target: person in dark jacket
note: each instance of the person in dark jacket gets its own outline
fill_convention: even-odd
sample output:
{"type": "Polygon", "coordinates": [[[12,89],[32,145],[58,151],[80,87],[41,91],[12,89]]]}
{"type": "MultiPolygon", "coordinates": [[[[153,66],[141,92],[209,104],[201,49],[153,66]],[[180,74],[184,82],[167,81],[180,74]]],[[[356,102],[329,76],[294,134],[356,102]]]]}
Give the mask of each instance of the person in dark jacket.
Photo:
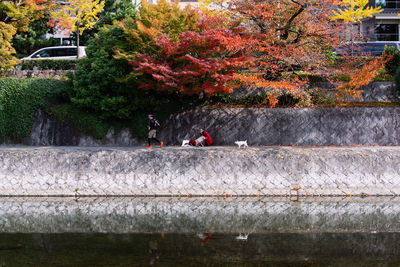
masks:
{"type": "Polygon", "coordinates": [[[150,148],[151,146],[151,140],[153,140],[159,143],[160,147],[164,146],[163,145],[163,142],[159,141],[156,137],[157,131],[157,127],[161,126],[160,125],[156,119],[154,118],[152,114],[149,114],[148,116],[149,120],[148,131],[149,129],[148,138],[148,146],[146,146],[146,148],[150,148]]]}

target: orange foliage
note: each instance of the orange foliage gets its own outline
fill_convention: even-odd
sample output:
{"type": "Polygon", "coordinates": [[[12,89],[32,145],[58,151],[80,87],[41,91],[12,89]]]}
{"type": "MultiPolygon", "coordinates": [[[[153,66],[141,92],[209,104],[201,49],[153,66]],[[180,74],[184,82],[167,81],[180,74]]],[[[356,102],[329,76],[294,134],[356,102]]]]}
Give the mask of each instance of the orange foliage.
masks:
{"type": "MultiPolygon", "coordinates": [[[[227,40],[228,47],[233,51],[242,49],[256,58],[256,67],[246,74],[238,74],[234,77],[246,85],[265,88],[269,95],[268,100],[271,106],[275,105],[279,96],[285,94],[291,94],[296,98],[300,99],[300,105],[311,105],[310,96],[305,82],[292,77],[300,70],[311,75],[319,75],[326,72],[331,63],[327,58],[327,51],[334,48],[338,47],[340,43],[345,42],[348,32],[345,25],[341,22],[331,20],[332,10],[337,2],[336,0],[282,0],[278,2],[274,0],[266,0],[262,1],[254,0],[243,1],[239,0],[231,0],[230,5],[231,18],[232,23],[239,18],[242,26],[242,33],[234,39],[227,40]]],[[[368,79],[360,74],[364,80],[368,79]]],[[[347,89],[343,92],[348,93],[347,89]]]]}
{"type": "Polygon", "coordinates": [[[361,95],[361,91],[359,89],[363,86],[368,84],[374,80],[374,79],[384,67],[386,62],[391,59],[388,57],[384,58],[379,57],[374,59],[373,59],[366,64],[358,71],[350,73],[350,81],[342,84],[337,88],[336,98],[340,101],[346,101],[347,97],[351,97],[359,99],[361,95]]]}

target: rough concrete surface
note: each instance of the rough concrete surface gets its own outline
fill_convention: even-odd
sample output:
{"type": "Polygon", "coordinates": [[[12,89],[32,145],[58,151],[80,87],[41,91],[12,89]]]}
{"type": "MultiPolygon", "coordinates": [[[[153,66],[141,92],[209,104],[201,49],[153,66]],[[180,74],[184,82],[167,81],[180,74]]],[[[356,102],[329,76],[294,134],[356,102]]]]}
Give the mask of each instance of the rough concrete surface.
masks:
{"type": "Polygon", "coordinates": [[[0,195],[128,195],[288,195],[347,195],[351,194],[370,195],[400,195],[400,147],[253,147],[246,149],[231,147],[193,148],[172,147],[147,149],[141,148],[123,149],[89,148],[42,148],[0,148],[0,195]]]}
{"type": "Polygon", "coordinates": [[[96,139],[90,136],[80,133],[72,123],[62,123],[55,118],[47,115],[38,110],[35,114],[35,121],[30,135],[22,144],[33,146],[49,146],[53,145],[60,146],[64,145],[69,146],[131,146],[144,145],[143,141],[141,142],[132,136],[131,132],[127,129],[123,129],[116,133],[112,127],[103,139],[96,139]]]}
{"type": "MultiPolygon", "coordinates": [[[[167,121],[163,122],[158,137],[168,145],[180,145],[184,139],[198,138],[200,129],[207,129],[214,141],[214,145],[233,145],[236,140],[247,140],[249,145],[387,145],[400,145],[400,108],[278,108],[274,109],[264,108],[226,108],[222,109],[198,108],[183,113],[172,115],[167,121]]],[[[136,146],[145,145],[145,140],[139,140],[127,129],[123,129],[117,133],[111,128],[105,137],[99,140],[81,133],[70,123],[63,123],[38,111],[35,115],[35,121],[30,136],[20,144],[34,146],[136,146]]],[[[12,141],[5,141],[2,145],[12,145],[12,141]]]]}
{"type": "Polygon", "coordinates": [[[294,233],[347,232],[400,232],[400,200],[396,198],[379,197],[359,198],[301,198],[297,201],[287,198],[74,198],[16,198],[2,197],[0,201],[0,233],[119,233],[202,233],[207,232],[252,234],[263,233],[294,233]]]}
{"type": "Polygon", "coordinates": [[[400,145],[400,108],[286,108],[278,108],[274,109],[264,108],[229,108],[223,109],[199,108],[170,117],[161,133],[161,139],[171,145],[181,144],[182,140],[198,137],[200,129],[208,130],[216,145],[233,145],[236,140],[247,140],[249,145],[400,145]]]}

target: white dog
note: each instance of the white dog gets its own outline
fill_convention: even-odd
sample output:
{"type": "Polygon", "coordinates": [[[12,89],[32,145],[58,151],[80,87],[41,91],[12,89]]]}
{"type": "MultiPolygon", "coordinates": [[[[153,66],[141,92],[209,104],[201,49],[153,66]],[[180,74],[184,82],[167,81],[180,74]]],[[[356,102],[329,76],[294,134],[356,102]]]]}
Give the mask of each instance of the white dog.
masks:
{"type": "Polygon", "coordinates": [[[233,142],[237,145],[238,145],[239,148],[241,148],[241,146],[248,147],[247,140],[243,141],[237,141],[233,142]]]}
{"type": "Polygon", "coordinates": [[[191,146],[189,144],[189,140],[183,140],[182,143],[183,144],[180,146],[185,147],[191,146]]]}
{"type": "Polygon", "coordinates": [[[249,234],[243,234],[243,236],[241,232],[239,235],[239,236],[236,237],[236,241],[237,240],[247,241],[248,239],[249,234]]]}

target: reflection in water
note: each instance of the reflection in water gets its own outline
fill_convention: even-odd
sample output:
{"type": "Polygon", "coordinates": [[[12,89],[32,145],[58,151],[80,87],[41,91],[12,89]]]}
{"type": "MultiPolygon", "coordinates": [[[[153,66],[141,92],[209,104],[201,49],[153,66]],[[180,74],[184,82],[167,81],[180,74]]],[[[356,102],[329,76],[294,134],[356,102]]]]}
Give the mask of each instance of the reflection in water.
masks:
{"type": "Polygon", "coordinates": [[[235,234],[212,234],[207,242],[198,238],[195,234],[166,234],[164,238],[157,234],[70,234],[0,234],[0,266],[146,266],[150,265],[161,266],[220,266],[221,264],[243,266],[243,264],[264,266],[268,264],[273,264],[279,266],[312,264],[312,266],[325,266],[329,263],[335,266],[349,266],[371,264],[375,266],[382,264],[400,265],[400,233],[338,233],[268,234],[250,234],[246,243],[237,239],[235,234]]]}
{"type": "Polygon", "coordinates": [[[164,198],[82,198],[78,200],[71,198],[0,198],[0,266],[194,266],[382,266],[400,266],[400,198],[319,198],[299,199],[294,202],[284,198],[194,198],[188,199],[164,198]]]}
{"type": "Polygon", "coordinates": [[[71,198],[0,198],[0,233],[97,233],[233,233],[241,233],[245,235],[256,233],[341,232],[400,232],[400,198],[377,197],[373,198],[316,198],[300,199],[297,203],[284,198],[166,198],[82,198],[78,200],[71,198]]]}

